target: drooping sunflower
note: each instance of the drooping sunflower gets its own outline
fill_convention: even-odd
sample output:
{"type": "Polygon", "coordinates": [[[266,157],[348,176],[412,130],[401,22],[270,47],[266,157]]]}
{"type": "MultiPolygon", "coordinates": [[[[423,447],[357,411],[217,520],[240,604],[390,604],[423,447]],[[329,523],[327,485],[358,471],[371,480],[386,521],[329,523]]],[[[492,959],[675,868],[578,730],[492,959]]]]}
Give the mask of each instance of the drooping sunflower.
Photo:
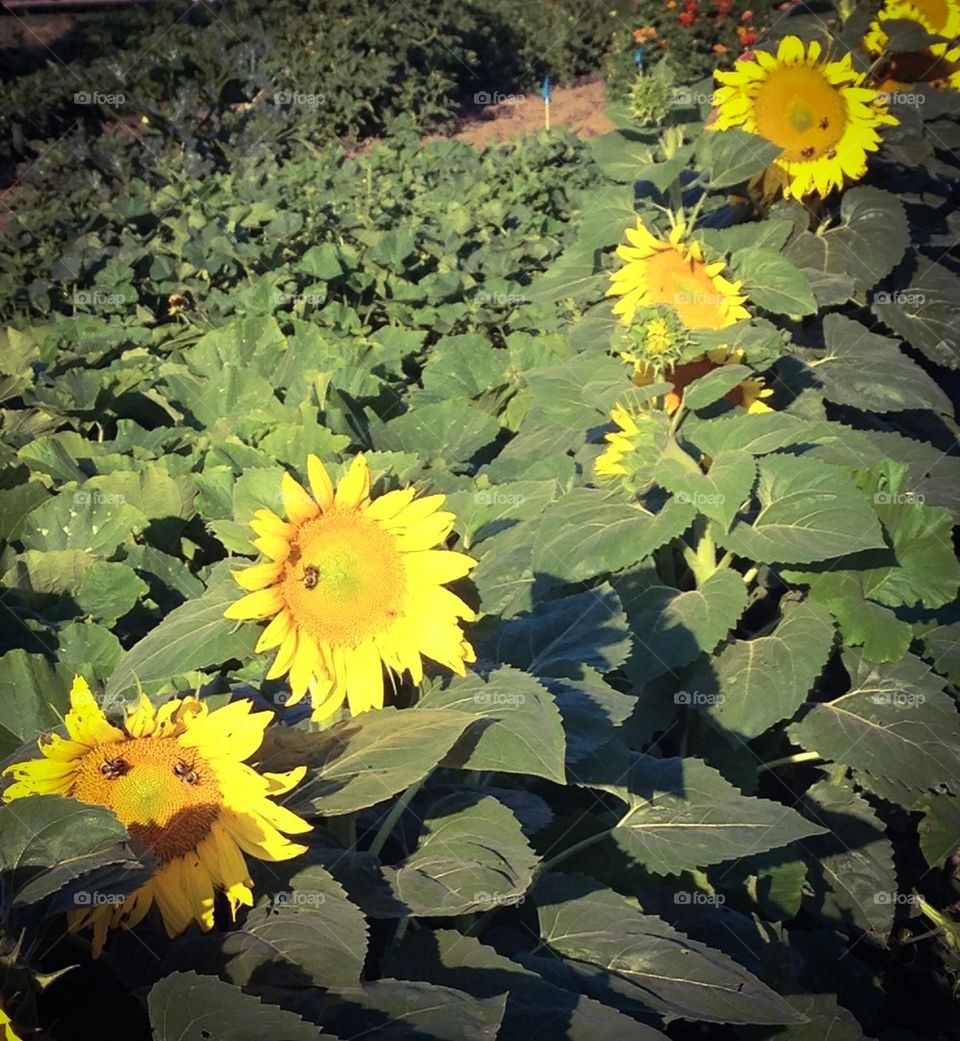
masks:
{"type": "Polygon", "coordinates": [[[953,43],[960,34],[960,0],[887,0],[872,23],[863,41],[864,49],[873,56],[883,55],[891,43],[884,22],[902,20],[914,22],[931,35],[946,37],[944,42],[932,43],[921,50],[889,53],[878,68],[879,89],[889,92],[918,83],[925,83],[937,88],[960,89],[960,47],[953,43]]]}
{"type": "Polygon", "coordinates": [[[626,228],[627,243],[617,247],[617,256],[626,263],[611,274],[611,284],[606,295],[620,297],[612,309],[626,326],[632,324],[638,308],[665,304],[675,310],[686,327],[692,329],[721,329],[751,316],[743,305],[747,297],[740,294],[741,283],[723,278],[724,262],[709,263],[705,262],[700,242],[683,241],[687,229],[682,222],[677,222],[666,241],[653,235],[638,217],[636,228],[626,228]]]}
{"type": "Polygon", "coordinates": [[[268,560],[234,574],[239,585],[249,592],[224,612],[231,619],[270,620],[257,645],[257,651],[279,648],[266,678],[289,676],[292,705],[311,692],[314,719],[327,719],[346,702],[353,714],[384,706],[384,665],[398,675],[408,671],[415,683],[422,681],[424,656],[461,675],[476,656],[460,627],[460,621],[474,621],[477,615],[444,585],[465,576],[477,563],[467,555],[441,548],[453,528],[455,515],[441,510],[443,494],[416,498],[413,486],[370,499],[370,472],[364,455],[357,456],[336,490],[320,459],[310,454],[307,466],[312,495],[286,473],[280,486],[286,521],[267,508],[257,511],[250,525],[259,537],[252,542],[268,560]]]}
{"type": "Polygon", "coordinates": [[[879,148],[881,125],[896,125],[899,121],[886,110],[886,98],[864,84],[867,75],[854,70],[850,53],[835,61],[821,61],[821,44],[812,40],[806,49],[799,37],[789,36],[781,40],[776,55],[757,50],[751,60],[740,60],[732,70],[714,72],[720,85],[713,96],[718,117],[706,128],[714,132],[738,126],[773,143],[783,151],[758,182],[765,197],[781,189],[785,196],[800,198],[816,193],[823,197],[846,182],[860,179],[866,172],[867,154],[879,148]]]}
{"type": "Polygon", "coordinates": [[[258,773],[244,762],[259,748],[272,712],[251,713],[252,701],[240,699],[214,711],[196,697],[172,700],[155,710],[145,695],[120,728],[109,722],[85,681],[78,675],[73,682],[65,723],[69,738],[47,733],[37,742],[43,758],[16,763],[3,772],[16,778],[3,794],[5,802],[30,795],[58,794],[110,809],[134,837],[150,849],[160,865],[152,879],[131,894],[67,913],[70,931],[93,928],[93,955],[98,957],[109,929],[137,926],[155,902],[171,938],[181,933],[195,920],[205,932],[213,927],[215,891],[224,890],[232,916],[241,905],[253,906],[252,888],[243,854],[269,861],[287,860],[307,850],[285,836],[311,831],[311,825],[270,799],[291,790],[303,778],[305,767],[280,774],[258,773]]]}
{"type": "MultiPolygon", "coordinates": [[[[673,384],[673,389],[665,397],[661,408],[671,416],[680,405],[684,389],[688,384],[721,366],[742,363],[744,352],[739,349],[730,351],[726,348],[717,348],[694,360],[678,365],[663,378],[673,384]]],[[[774,392],[767,387],[761,377],[755,376],[743,380],[726,395],[726,400],[745,409],[750,414],[773,411],[766,401],[774,392]]],[[[634,362],[633,384],[641,387],[660,382],[661,378],[654,366],[632,359],[626,359],[634,362]]]]}
{"type": "Polygon", "coordinates": [[[607,446],[594,463],[595,474],[602,478],[612,478],[625,475],[629,472],[623,462],[624,457],[636,450],[634,440],[640,433],[640,429],[634,417],[625,407],[618,403],[611,411],[610,418],[618,426],[617,430],[605,435],[607,446]]]}

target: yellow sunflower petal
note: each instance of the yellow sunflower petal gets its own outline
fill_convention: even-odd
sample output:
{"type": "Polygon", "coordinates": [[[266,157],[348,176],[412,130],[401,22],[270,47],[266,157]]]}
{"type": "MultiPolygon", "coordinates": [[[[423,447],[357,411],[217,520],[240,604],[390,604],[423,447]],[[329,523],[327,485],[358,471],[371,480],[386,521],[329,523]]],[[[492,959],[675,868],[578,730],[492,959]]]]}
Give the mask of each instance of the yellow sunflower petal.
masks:
{"type": "Polygon", "coordinates": [[[231,619],[240,620],[258,620],[273,616],[284,606],[283,596],[279,589],[272,587],[250,593],[232,604],[224,612],[224,616],[231,619]]]}
{"type": "Polygon", "coordinates": [[[309,454],[307,460],[308,475],[313,495],[321,510],[325,511],[330,509],[334,501],[334,488],[333,483],[326,469],[320,459],[315,454],[309,454]]]}

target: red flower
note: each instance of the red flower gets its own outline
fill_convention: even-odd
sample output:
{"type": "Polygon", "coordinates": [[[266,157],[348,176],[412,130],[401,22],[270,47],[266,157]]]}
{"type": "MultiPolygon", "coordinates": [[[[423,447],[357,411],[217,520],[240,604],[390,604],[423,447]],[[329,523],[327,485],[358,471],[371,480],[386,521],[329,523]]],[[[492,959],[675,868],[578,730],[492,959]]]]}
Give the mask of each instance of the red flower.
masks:
{"type": "Polygon", "coordinates": [[[747,10],[742,13],[741,18],[742,22],[749,23],[753,19],[754,15],[751,10],[747,10]]]}
{"type": "Polygon", "coordinates": [[[687,12],[684,12],[678,16],[678,23],[688,27],[693,25],[696,20],[695,14],[687,12]]]}
{"type": "Polygon", "coordinates": [[[683,7],[684,12],[694,14],[697,10],[697,0],[685,0],[683,7]]]}

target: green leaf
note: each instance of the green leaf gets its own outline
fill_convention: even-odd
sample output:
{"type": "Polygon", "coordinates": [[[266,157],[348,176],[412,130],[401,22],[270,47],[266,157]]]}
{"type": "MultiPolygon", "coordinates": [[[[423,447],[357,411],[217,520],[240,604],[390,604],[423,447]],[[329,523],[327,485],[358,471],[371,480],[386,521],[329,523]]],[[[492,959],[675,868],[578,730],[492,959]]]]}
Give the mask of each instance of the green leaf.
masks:
{"type": "Polygon", "coordinates": [[[630,389],[626,367],[620,359],[593,352],[585,352],[560,364],[528,370],[522,375],[532,393],[534,402],[541,407],[547,417],[570,428],[585,430],[597,424],[599,414],[606,416],[612,408],[630,389]]]}
{"type": "Polygon", "coordinates": [[[750,559],[765,563],[801,563],[828,559],[863,550],[882,548],[884,543],[878,520],[862,493],[840,469],[800,457],[772,456],[759,460],[760,477],[757,492],[761,507],[752,524],[743,519],[736,521],[729,533],[717,533],[717,539],[725,548],[750,559]]]}
{"type": "Polygon", "coordinates": [[[63,492],[49,499],[30,513],[24,521],[21,540],[27,549],[46,550],[78,550],[102,557],[108,557],[123,543],[132,543],[149,521],[141,512],[126,502],[122,494],[104,493],[82,489],[74,492],[63,492]]]}
{"type": "Polygon", "coordinates": [[[732,128],[727,130],[701,134],[697,151],[698,164],[707,176],[710,190],[729,188],[742,183],[760,173],[781,154],[782,149],[768,140],[738,128],[732,128]]]}
{"type": "Polygon", "coordinates": [[[602,673],[609,672],[623,664],[629,653],[631,642],[626,619],[619,598],[607,582],[591,590],[561,598],[538,603],[528,615],[504,622],[497,635],[496,648],[500,660],[540,675],[563,674],[570,663],[586,665],[602,673]]]}
{"type": "Polygon", "coordinates": [[[942,789],[956,793],[960,787],[960,718],[953,700],[943,691],[942,682],[921,660],[909,654],[896,664],[873,665],[852,651],[843,656],[851,679],[851,690],[831,702],[814,704],[805,718],[788,729],[792,741],[820,756],[899,783],[913,790],[942,789]]]}
{"type": "Polygon", "coordinates": [[[803,1021],[776,993],[726,955],[693,940],[655,916],[642,914],[624,897],[580,876],[546,875],[538,883],[532,894],[539,914],[541,936],[553,951],[567,959],[596,966],[631,985],[637,1001],[671,1017],[725,1023],[788,1024],[803,1021]]]}
{"type": "MultiPolygon", "coordinates": [[[[262,1041],[266,1038],[287,1041],[316,1041],[319,1028],[291,1012],[274,1005],[269,1005],[214,976],[204,976],[191,971],[174,973],[163,978],[152,987],[147,998],[153,1041],[262,1041]]],[[[336,1041],[334,1036],[324,1031],[323,1037],[336,1041]]]]}
{"type": "Polygon", "coordinates": [[[224,610],[243,594],[223,567],[216,571],[204,595],[175,609],[122,657],[107,686],[107,698],[130,696],[137,688],[156,689],[176,677],[234,659],[247,660],[252,657],[254,645],[259,636],[260,625],[240,624],[223,616],[224,610]]]}
{"type": "Polygon", "coordinates": [[[673,874],[776,848],[824,831],[780,803],[745,796],[717,771],[697,759],[657,759],[647,756],[636,757],[626,787],[618,785],[597,785],[628,804],[628,811],[613,832],[613,839],[622,851],[649,870],[661,874],[673,874]]]}
{"type": "Polygon", "coordinates": [[[35,740],[43,732],[57,726],[69,707],[68,687],[57,675],[45,657],[16,648],[0,657],[0,759],[26,743],[35,740]]]}
{"type": "Polygon", "coordinates": [[[489,725],[473,728],[458,743],[447,757],[447,763],[461,768],[535,775],[561,784],[565,782],[564,761],[565,739],[562,719],[551,693],[532,676],[507,667],[502,667],[492,671],[486,678],[473,671],[463,678],[454,677],[445,689],[436,688],[421,698],[416,710],[449,709],[462,712],[472,719],[490,720],[489,725]]]}
{"type": "Polygon", "coordinates": [[[323,868],[313,864],[292,877],[288,888],[272,890],[268,905],[251,910],[241,927],[226,934],[222,947],[223,953],[231,958],[225,967],[230,980],[240,986],[248,986],[268,976],[272,985],[302,986],[307,974],[311,985],[326,988],[349,987],[359,983],[367,948],[367,923],[360,909],[351,902],[338,882],[323,868]]]}
{"type": "Polygon", "coordinates": [[[757,478],[757,467],[752,455],[742,450],[726,450],[714,457],[706,474],[682,449],[675,447],[663,455],[655,467],[654,478],[663,487],[672,493],[677,504],[690,506],[721,525],[724,531],[728,530],[736,514],[750,496],[757,478]]]}
{"type": "Polygon", "coordinates": [[[349,813],[377,804],[425,777],[447,753],[471,722],[470,717],[456,710],[424,709],[404,712],[388,707],[381,710],[339,723],[322,732],[309,734],[291,730],[273,736],[278,744],[264,748],[267,769],[281,771],[306,763],[309,769],[307,778],[290,800],[291,806],[330,816],[349,813]]]}
{"type": "Polygon", "coordinates": [[[790,718],[803,703],[829,658],[834,636],[833,620],[825,608],[809,603],[788,605],[782,620],[772,634],[748,640],[737,640],[725,647],[715,658],[705,659],[684,679],[692,702],[707,714],[727,733],[746,741],[757,737],[779,721],[790,718]]]}
{"type": "Polygon", "coordinates": [[[937,261],[919,255],[916,264],[916,271],[908,285],[873,301],[872,310],[895,334],[899,335],[937,364],[954,369],[960,367],[960,279],[937,261]]]}
{"type": "Polygon", "coordinates": [[[751,414],[742,413],[715,418],[693,425],[689,420],[684,425],[683,436],[690,439],[701,451],[713,458],[726,450],[736,451],[741,450],[756,456],[761,456],[804,441],[808,425],[804,420],[786,413],[771,412],[751,414]]]}
{"type": "Polygon", "coordinates": [[[465,399],[461,398],[423,405],[371,430],[371,435],[375,448],[382,451],[416,452],[423,460],[442,459],[448,461],[466,461],[495,440],[500,429],[497,420],[465,399]]]}
{"type": "Polygon", "coordinates": [[[834,927],[848,932],[864,932],[885,945],[893,926],[898,891],[892,845],[885,835],[883,824],[866,801],[848,785],[824,780],[812,786],[806,794],[805,801],[809,815],[829,829],[829,834],[813,838],[804,843],[804,853],[809,866],[808,878],[812,881],[805,905],[834,927]]]}
{"type": "Polygon", "coordinates": [[[750,247],[733,253],[730,259],[730,266],[737,279],[744,281],[743,291],[754,304],[776,314],[805,315],[817,313],[817,303],[806,276],[783,255],[772,250],[750,247]]]}
{"type": "Polygon", "coordinates": [[[383,871],[400,901],[415,915],[444,917],[480,911],[518,901],[532,882],[534,868],[538,860],[524,837],[518,821],[509,809],[493,797],[455,793],[435,802],[424,822],[424,830],[414,852],[396,867],[385,867],[383,871]]]}
{"type": "Polygon", "coordinates": [[[737,622],[747,603],[747,589],[740,575],[729,569],[714,572],[698,589],[684,591],[662,584],[657,579],[635,591],[631,590],[630,576],[626,576],[623,585],[615,585],[623,600],[634,638],[633,651],[625,667],[628,676],[638,690],[657,677],[690,664],[703,652],[710,653],[737,622]]]}
{"type": "Polygon", "coordinates": [[[689,383],[683,391],[683,405],[690,410],[699,410],[713,404],[721,399],[745,379],[753,375],[753,371],[744,365],[732,364],[719,367],[689,383]]]}
{"type": "Polygon", "coordinates": [[[960,798],[947,795],[931,795],[924,803],[924,815],[918,827],[919,842],[921,850],[929,866],[935,869],[939,868],[960,849],[960,798]]]}
{"type": "Polygon", "coordinates": [[[669,501],[659,513],[651,513],[638,504],[625,503],[615,494],[598,489],[576,488],[547,507],[536,533],[532,559],[534,571],[563,583],[576,582],[627,567],[650,555],[653,551],[684,532],[697,513],[693,505],[669,501]]]}
{"type": "Polygon", "coordinates": [[[125,563],[114,563],[97,561],[86,570],[81,584],[75,595],[77,603],[83,612],[94,619],[112,623],[128,612],[149,589],[148,585],[136,575],[135,571],[125,563]]]}

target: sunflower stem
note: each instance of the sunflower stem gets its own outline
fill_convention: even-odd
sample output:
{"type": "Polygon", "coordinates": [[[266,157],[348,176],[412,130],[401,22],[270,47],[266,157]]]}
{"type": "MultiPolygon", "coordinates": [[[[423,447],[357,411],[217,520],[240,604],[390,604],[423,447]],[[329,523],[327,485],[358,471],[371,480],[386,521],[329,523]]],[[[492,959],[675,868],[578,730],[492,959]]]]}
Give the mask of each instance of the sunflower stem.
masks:
{"type": "Polygon", "coordinates": [[[382,822],[369,847],[369,851],[378,856],[392,833],[393,829],[425,782],[427,778],[425,777],[410,786],[397,800],[382,822]]]}
{"type": "Polygon", "coordinates": [[[759,772],[769,771],[783,766],[796,764],[806,762],[810,762],[821,759],[820,755],[814,752],[806,751],[773,760],[762,764],[757,768],[759,772]]]}

